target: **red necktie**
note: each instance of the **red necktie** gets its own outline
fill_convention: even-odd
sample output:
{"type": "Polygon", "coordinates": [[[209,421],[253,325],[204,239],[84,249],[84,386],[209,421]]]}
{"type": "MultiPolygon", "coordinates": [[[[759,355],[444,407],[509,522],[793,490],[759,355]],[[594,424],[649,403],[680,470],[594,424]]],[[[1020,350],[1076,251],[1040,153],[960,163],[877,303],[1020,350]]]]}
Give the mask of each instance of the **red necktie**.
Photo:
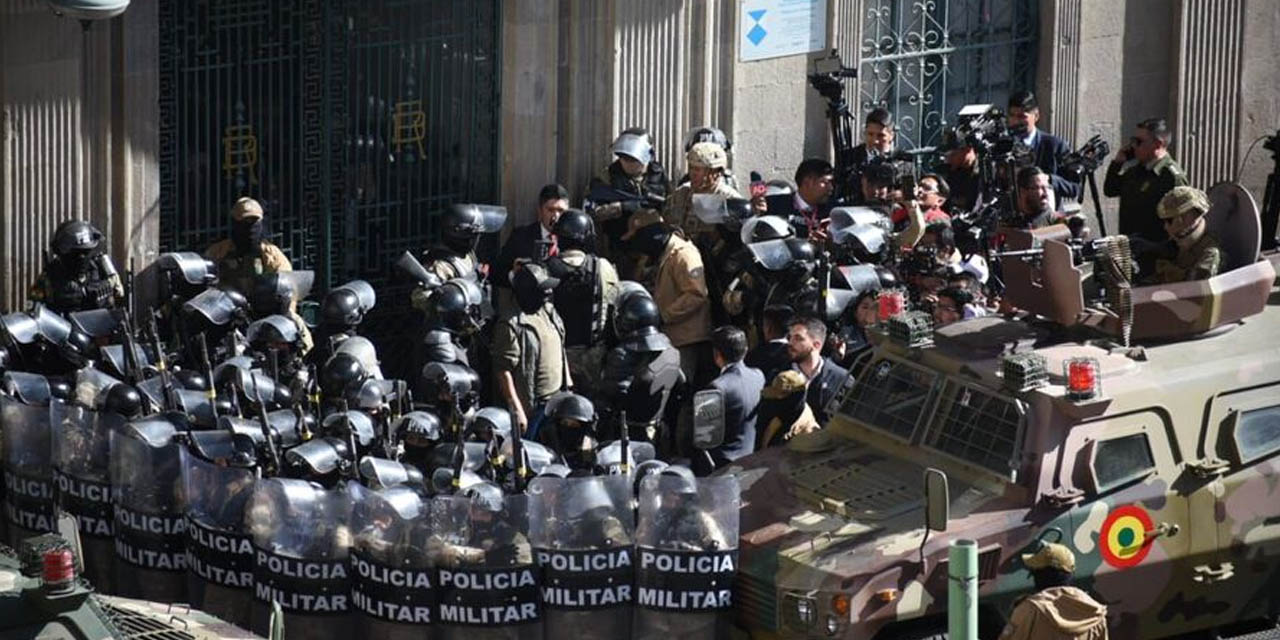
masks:
{"type": "Polygon", "coordinates": [[[554,257],[558,255],[558,243],[557,238],[553,233],[550,237],[551,243],[548,252],[548,257],[554,257]]]}

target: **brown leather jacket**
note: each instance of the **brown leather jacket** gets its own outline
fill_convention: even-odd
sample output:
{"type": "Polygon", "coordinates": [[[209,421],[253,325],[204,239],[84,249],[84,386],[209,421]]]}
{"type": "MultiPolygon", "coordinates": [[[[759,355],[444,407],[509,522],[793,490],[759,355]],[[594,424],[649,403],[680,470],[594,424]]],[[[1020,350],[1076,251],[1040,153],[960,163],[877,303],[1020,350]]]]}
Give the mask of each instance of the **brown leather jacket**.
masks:
{"type": "Polygon", "coordinates": [[[709,340],[712,328],[710,303],[702,258],[698,250],[690,241],[673,234],[668,242],[666,249],[659,261],[653,292],[655,302],[660,309],[664,331],[674,346],[680,347],[709,340]]]}

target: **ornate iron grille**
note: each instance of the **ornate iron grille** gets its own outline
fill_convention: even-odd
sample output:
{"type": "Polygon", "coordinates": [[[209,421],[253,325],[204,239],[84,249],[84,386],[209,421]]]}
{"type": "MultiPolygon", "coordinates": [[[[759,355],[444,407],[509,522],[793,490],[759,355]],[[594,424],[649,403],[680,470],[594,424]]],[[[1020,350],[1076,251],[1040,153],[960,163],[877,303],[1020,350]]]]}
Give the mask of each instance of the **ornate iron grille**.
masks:
{"type": "Polygon", "coordinates": [[[1033,0],[864,0],[858,92],[861,114],[879,106],[890,109],[897,123],[897,146],[902,149],[936,146],[949,122],[965,103],[994,103],[1003,108],[1009,94],[1021,88],[1034,89],[1038,30],[1037,3],[1033,0]]]}
{"type": "Polygon", "coordinates": [[[161,250],[202,250],[229,232],[227,213],[236,197],[248,194],[263,203],[271,236],[298,269],[317,270],[317,297],[329,287],[357,277],[371,281],[379,290],[379,303],[363,330],[377,343],[388,373],[405,373],[399,355],[413,353],[407,285],[394,283],[389,266],[401,251],[426,249],[434,239],[436,212],[456,201],[493,201],[497,196],[499,0],[162,0],[161,5],[161,250]]]}

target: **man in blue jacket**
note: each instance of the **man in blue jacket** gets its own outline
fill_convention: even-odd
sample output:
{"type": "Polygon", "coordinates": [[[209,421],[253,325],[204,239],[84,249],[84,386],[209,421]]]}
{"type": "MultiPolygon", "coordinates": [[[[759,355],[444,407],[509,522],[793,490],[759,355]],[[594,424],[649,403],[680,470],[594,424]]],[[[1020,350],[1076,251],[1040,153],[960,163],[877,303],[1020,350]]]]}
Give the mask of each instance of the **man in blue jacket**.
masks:
{"type": "Polygon", "coordinates": [[[1036,128],[1040,114],[1037,100],[1032,92],[1023,90],[1011,94],[1008,103],[1008,124],[1012,134],[1031,150],[1031,156],[1033,164],[1049,175],[1056,197],[1057,207],[1060,211],[1065,202],[1070,199],[1078,199],[1081,192],[1081,184],[1060,174],[1059,158],[1073,151],[1068,143],[1062,139],[1036,128]]]}

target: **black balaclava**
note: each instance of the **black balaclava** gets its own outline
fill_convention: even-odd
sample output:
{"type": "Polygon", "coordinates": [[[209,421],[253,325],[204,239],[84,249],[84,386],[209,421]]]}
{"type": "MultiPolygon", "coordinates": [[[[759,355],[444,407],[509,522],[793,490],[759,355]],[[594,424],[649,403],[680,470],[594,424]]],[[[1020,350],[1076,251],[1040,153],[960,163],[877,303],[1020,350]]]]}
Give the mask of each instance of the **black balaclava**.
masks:
{"type": "Polygon", "coordinates": [[[517,303],[523,313],[531,314],[536,312],[544,306],[550,297],[550,291],[544,289],[533,274],[526,270],[519,270],[512,279],[512,285],[517,303]]]}
{"type": "Polygon", "coordinates": [[[264,235],[264,226],[262,218],[251,220],[246,220],[233,222],[231,237],[237,252],[242,255],[256,254],[260,253],[264,235]]]}
{"type": "Polygon", "coordinates": [[[658,259],[666,247],[671,233],[670,229],[663,224],[659,223],[649,225],[638,230],[631,239],[631,246],[634,250],[647,256],[652,259],[658,259]]]}

